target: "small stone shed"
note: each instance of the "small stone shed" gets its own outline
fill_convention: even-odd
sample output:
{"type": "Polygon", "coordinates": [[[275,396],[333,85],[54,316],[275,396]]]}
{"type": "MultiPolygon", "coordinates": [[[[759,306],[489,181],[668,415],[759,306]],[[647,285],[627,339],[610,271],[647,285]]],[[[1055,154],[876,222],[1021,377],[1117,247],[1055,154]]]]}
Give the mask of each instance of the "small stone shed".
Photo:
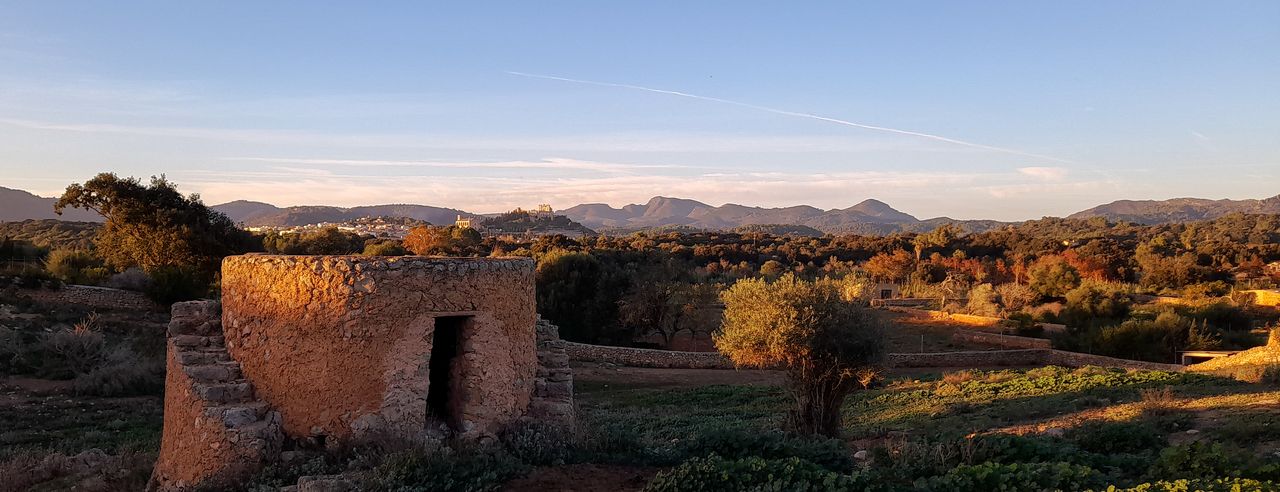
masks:
{"type": "Polygon", "coordinates": [[[572,424],[572,383],[567,358],[553,326],[539,322],[535,311],[534,262],[526,258],[471,258],[244,255],[226,258],[222,266],[222,301],[175,304],[169,336],[164,430],[161,449],[151,486],[161,491],[229,483],[274,460],[281,450],[291,447],[334,448],[369,440],[423,442],[446,437],[479,438],[493,435],[522,418],[572,424]]]}

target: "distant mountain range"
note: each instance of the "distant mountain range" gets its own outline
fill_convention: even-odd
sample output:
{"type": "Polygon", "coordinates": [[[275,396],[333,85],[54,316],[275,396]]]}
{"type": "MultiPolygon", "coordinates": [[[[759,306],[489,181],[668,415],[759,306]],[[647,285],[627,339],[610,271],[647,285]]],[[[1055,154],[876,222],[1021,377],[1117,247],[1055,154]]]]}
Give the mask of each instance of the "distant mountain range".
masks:
{"type": "MultiPolygon", "coordinates": [[[[877,200],[869,199],[848,208],[825,210],[806,205],[778,208],[769,208],[730,204],[713,206],[694,200],[657,196],[642,204],[632,204],[617,208],[598,203],[578,205],[556,213],[595,230],[605,232],[659,228],[725,230],[789,230],[785,226],[792,226],[795,231],[819,231],[828,233],[882,234],[927,231],[944,224],[956,224],[972,232],[997,228],[1010,223],[991,220],[959,220],[942,217],[921,220],[877,200]]],[[[211,206],[239,223],[249,226],[295,226],[327,222],[342,222],[370,216],[408,217],[436,224],[451,224],[458,215],[481,216],[456,209],[421,205],[401,204],[353,207],[313,206],[278,207],[267,203],[239,200],[211,206]]],[[[1150,224],[1206,220],[1232,213],[1280,214],[1280,195],[1266,199],[1220,200],[1181,198],[1166,200],[1121,200],[1072,214],[1070,218],[1104,217],[1110,220],[1150,224]]],[[[96,213],[68,209],[61,217],[51,211],[56,199],[40,197],[24,191],[0,187],[0,222],[30,219],[55,219],[75,221],[102,221],[96,213]]]]}
{"type": "Polygon", "coordinates": [[[102,222],[102,217],[96,213],[77,209],[66,209],[62,215],[55,214],[53,208],[58,199],[41,197],[22,190],[0,187],[0,222],[19,221],[30,219],[55,219],[67,221],[85,221],[102,222]]]}
{"type": "Polygon", "coordinates": [[[1228,199],[1216,200],[1193,198],[1177,198],[1166,200],[1120,200],[1072,214],[1068,218],[1080,218],[1103,217],[1115,221],[1126,221],[1147,224],[1209,220],[1233,213],[1260,214],[1280,214],[1280,195],[1261,199],[1232,200],[1228,199]]]}
{"type": "Polygon", "coordinates": [[[879,200],[869,199],[848,208],[827,210],[805,205],[780,208],[768,208],[729,204],[717,207],[693,200],[655,196],[644,205],[634,204],[616,208],[603,204],[582,204],[559,212],[570,218],[596,230],[622,229],[627,230],[676,226],[684,226],[701,229],[726,230],[746,226],[773,225],[777,224],[806,226],[823,232],[837,233],[884,234],[902,231],[919,231],[931,229],[945,223],[957,224],[971,231],[981,231],[1007,224],[1003,222],[984,220],[956,220],[945,217],[923,220],[897,210],[879,200]]]}

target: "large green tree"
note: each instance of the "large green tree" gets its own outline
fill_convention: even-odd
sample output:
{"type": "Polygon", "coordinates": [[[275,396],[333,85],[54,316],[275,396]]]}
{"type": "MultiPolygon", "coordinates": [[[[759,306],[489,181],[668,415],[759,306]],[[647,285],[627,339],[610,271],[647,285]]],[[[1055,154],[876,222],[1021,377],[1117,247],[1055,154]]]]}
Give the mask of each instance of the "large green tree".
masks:
{"type": "Polygon", "coordinates": [[[135,177],[122,178],[113,173],[102,173],[82,184],[78,183],[69,186],[53,207],[59,215],[68,207],[91,210],[103,216],[106,221],[95,237],[96,252],[116,270],[137,266],[150,273],[167,268],[191,269],[208,276],[216,272],[223,257],[247,251],[251,243],[249,235],[240,229],[226,216],[205,206],[197,194],[183,196],[165,176],[153,177],[147,185],[135,177]]]}

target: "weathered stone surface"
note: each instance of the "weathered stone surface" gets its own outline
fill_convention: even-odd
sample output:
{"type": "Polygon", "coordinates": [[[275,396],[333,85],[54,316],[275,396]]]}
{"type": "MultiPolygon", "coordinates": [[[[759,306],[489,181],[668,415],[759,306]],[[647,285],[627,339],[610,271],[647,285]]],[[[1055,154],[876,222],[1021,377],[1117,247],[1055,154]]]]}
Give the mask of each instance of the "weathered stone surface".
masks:
{"type": "Polygon", "coordinates": [[[41,289],[29,289],[21,291],[24,295],[34,301],[49,304],[71,304],[104,309],[145,310],[149,311],[160,310],[160,307],[140,292],[93,286],[66,285],[55,290],[41,289]]]}
{"type": "Polygon", "coordinates": [[[182,327],[218,325],[218,305],[211,300],[175,304],[168,342],[164,421],[161,449],[148,490],[177,491],[226,487],[257,471],[264,463],[274,460],[282,444],[279,416],[263,403],[253,401],[252,386],[241,378],[239,369],[220,345],[211,345],[208,338],[174,333],[191,331],[182,327]]]}
{"type": "MultiPolygon", "coordinates": [[[[536,323],[531,259],[473,259],[282,256],[251,255],[224,260],[222,286],[224,304],[209,302],[175,304],[169,331],[169,360],[164,437],[151,488],[161,490],[223,487],[278,458],[285,435],[298,446],[331,449],[363,439],[400,439],[425,444],[458,436],[492,441],[500,429],[522,418],[574,425],[573,380],[566,348],[553,324],[536,323]],[[457,345],[447,367],[446,421],[428,420],[427,400],[432,380],[433,337],[444,325],[457,332],[457,345]]],[[[340,477],[305,477],[293,488],[300,491],[355,491],[356,484],[340,477]]]]}
{"type": "Polygon", "coordinates": [[[537,357],[539,364],[534,381],[533,400],[530,405],[526,418],[569,427],[576,425],[576,414],[574,404],[572,371],[569,367],[569,357],[565,349],[566,343],[558,338],[558,327],[540,319],[537,324],[537,357]]]}
{"type": "Polygon", "coordinates": [[[1039,348],[1047,349],[1052,347],[1052,343],[1049,339],[1018,336],[972,330],[957,330],[952,334],[952,339],[961,342],[973,342],[1005,348],[1022,348],[1026,349],[1039,348]]]}
{"type": "MultiPolygon", "coordinates": [[[[947,367],[1030,366],[1057,365],[1069,367],[1079,367],[1089,365],[1118,368],[1175,371],[1185,370],[1184,366],[1122,359],[1042,348],[1025,349],[920,353],[891,353],[886,355],[885,365],[892,367],[947,367]]],[[[734,368],[732,362],[726,357],[718,353],[694,352],[682,352],[635,348],[590,345],[570,342],[561,342],[572,360],[636,367],[671,368],[734,368]]]]}
{"type": "Polygon", "coordinates": [[[459,433],[475,435],[494,433],[527,412],[537,365],[534,325],[536,319],[533,286],[534,262],[526,258],[450,258],[246,255],[224,259],[222,281],[225,344],[260,397],[280,411],[287,435],[324,435],[329,440],[344,442],[379,435],[413,436],[426,428],[430,354],[437,317],[469,316],[451,372],[451,409],[459,433]]]}

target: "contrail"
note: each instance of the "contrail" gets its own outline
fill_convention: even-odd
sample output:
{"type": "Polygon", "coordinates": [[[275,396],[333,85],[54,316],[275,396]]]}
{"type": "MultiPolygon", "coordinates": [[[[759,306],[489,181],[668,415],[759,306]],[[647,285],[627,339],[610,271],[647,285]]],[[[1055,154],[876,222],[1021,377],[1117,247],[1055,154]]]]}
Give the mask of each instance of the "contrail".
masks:
{"type": "Polygon", "coordinates": [[[635,85],[577,79],[513,71],[506,71],[505,73],[518,76],[600,86],[631,89],[721,103],[782,115],[816,120],[865,129],[924,138],[962,146],[1029,157],[1063,163],[1074,163],[1072,161],[1056,157],[964,141],[937,135],[892,128],[863,124],[819,115],[772,108],[753,104],[677,91],[659,89],[635,85]]]}

